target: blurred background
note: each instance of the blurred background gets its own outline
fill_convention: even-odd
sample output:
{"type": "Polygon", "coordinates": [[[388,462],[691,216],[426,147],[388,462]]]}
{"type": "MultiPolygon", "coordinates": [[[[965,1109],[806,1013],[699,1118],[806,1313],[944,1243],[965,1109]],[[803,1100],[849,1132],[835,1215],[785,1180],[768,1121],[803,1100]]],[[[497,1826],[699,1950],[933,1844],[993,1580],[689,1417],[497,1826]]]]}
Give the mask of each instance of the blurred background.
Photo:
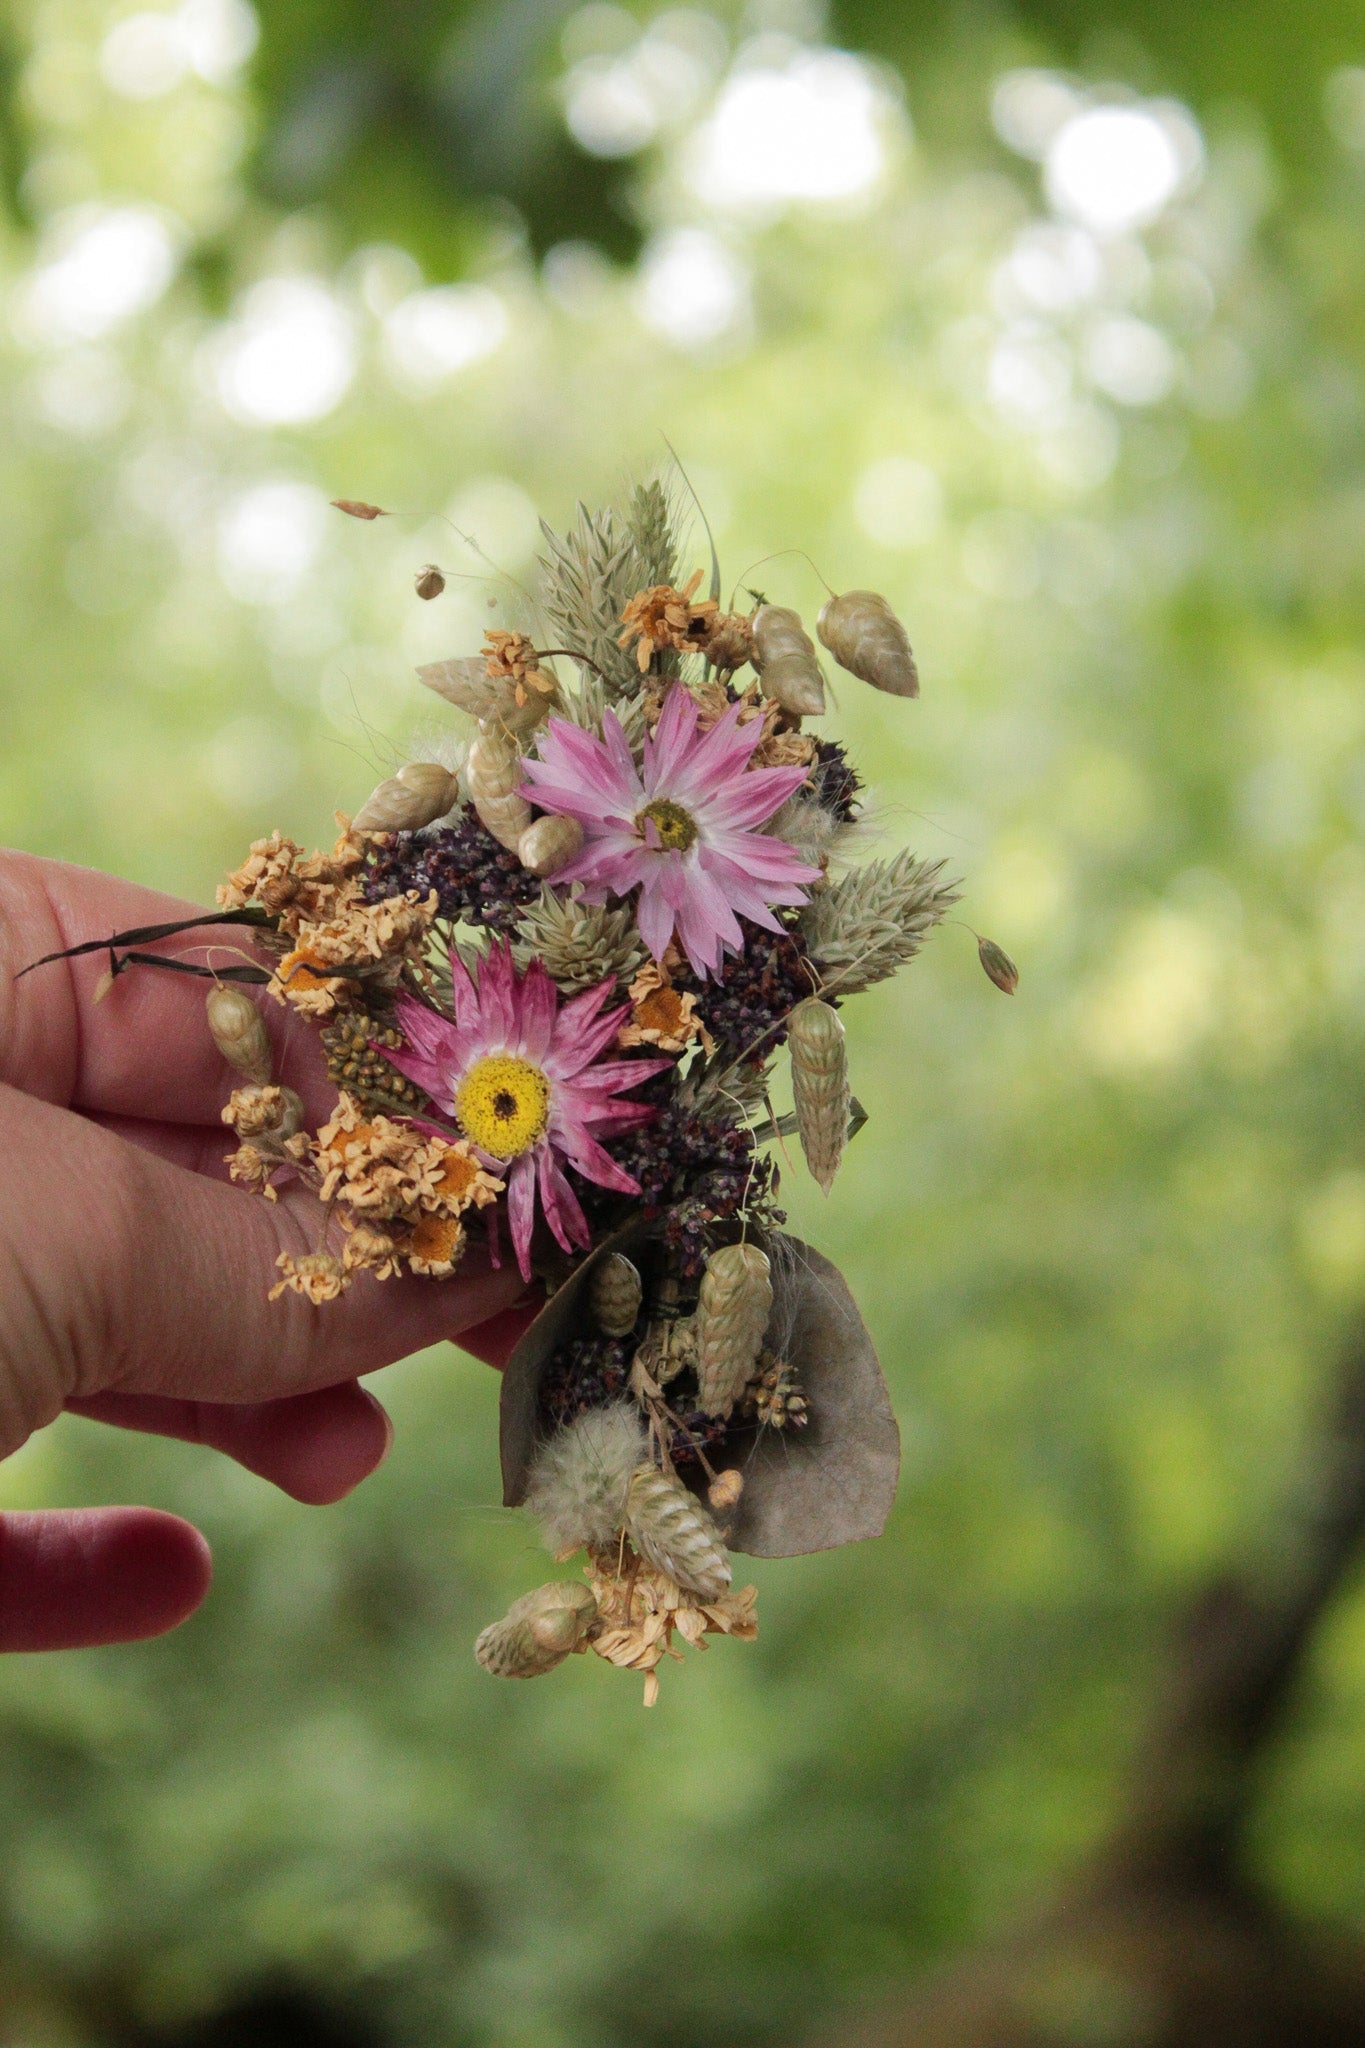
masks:
{"type": "MultiPolygon", "coordinates": [[[[472,650],[533,577],[538,531],[679,455],[711,521],[728,585],[761,555],[805,547],[829,582],[882,588],[908,621],[924,681],[918,705],[841,684],[832,723],[874,781],[878,823],[965,877],[964,914],[1022,966],[1012,1003],[986,984],[961,926],[848,1013],[855,1089],[871,1115],[829,1204],[789,1173],[791,1223],[844,1266],[884,1356],[905,1440],[901,1501],[879,1544],[755,1569],[763,1633],[673,1671],[657,1711],[592,1659],[520,1689],[478,1672],[470,1644],[534,1571],[534,1533],[497,1507],[496,1378],[446,1346],[383,1376],[398,1435],[388,1465],[340,1509],[306,1510],[209,1455],[64,1419],[0,1469],[0,1505],[149,1500],[195,1518],[218,1560],[207,1607],[159,1643],[0,1665],[0,2041],[13,2048],[293,2042],[299,2048],[771,2048],[890,2000],[1029,1917],[1112,1839],[1171,1669],[1169,1625],[1227,1573],[1278,1587],[1324,1470],[1314,1431],[1342,1336],[1365,1294],[1365,22],[1348,0],[1198,10],[1183,0],[858,1],[667,7],[466,0],[5,0],[0,34],[0,838],[198,898],[272,824],[312,844],[422,737],[415,662],[472,650]],[[328,509],[333,495],[376,500],[394,516],[362,527],[328,509]],[[419,604],[411,579],[429,559],[447,570],[446,596],[419,604]]],[[[1365,1601],[1344,1597],[1307,1636],[1296,1711],[1240,1816],[1240,1876],[1264,1918],[1351,1934],[1365,1916],[1365,1601]]],[[[1131,1955],[1062,1946],[961,2040],[1125,2046],[1180,2039],[1179,1993],[1131,1955]]],[[[764,566],[761,587],[813,614],[821,586],[795,554],[764,566]]],[[[1245,2025],[1235,2042],[1330,2038],[1245,2025]]],[[[913,2018],[878,2039],[930,2040],[913,2018]]]]}

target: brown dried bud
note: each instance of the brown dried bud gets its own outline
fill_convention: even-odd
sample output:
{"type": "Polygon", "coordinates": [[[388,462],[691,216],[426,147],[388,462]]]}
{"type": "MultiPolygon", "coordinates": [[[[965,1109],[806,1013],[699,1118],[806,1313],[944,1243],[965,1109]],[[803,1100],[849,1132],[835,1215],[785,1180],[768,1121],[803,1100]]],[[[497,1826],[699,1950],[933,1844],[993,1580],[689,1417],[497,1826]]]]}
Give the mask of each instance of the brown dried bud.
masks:
{"type": "Polygon", "coordinates": [[[225,983],[214,986],[206,998],[206,1013],[209,1030],[219,1051],[237,1071],[253,1082],[262,1085],[270,1083],[273,1069],[272,1047],[266,1027],[257,1007],[240,987],[225,983]]]}
{"type": "Polygon", "coordinates": [[[427,564],[417,574],[415,581],[415,591],[419,599],[430,601],[440,596],[445,591],[446,581],[443,573],[436,564],[427,564]]]}
{"type": "Polygon", "coordinates": [[[380,517],[389,516],[384,509],[366,502],[346,499],[330,500],[334,508],[353,518],[364,521],[372,521],[380,517]]]}
{"type": "Polygon", "coordinates": [[[224,1121],[230,1123],[241,1140],[268,1138],[281,1142],[294,1136],[303,1126],[305,1114],[303,1102],[294,1090],[276,1084],[253,1084],[235,1091],[221,1114],[224,1121]]]}
{"type": "Polygon", "coordinates": [[[348,1235],[343,1254],[343,1262],[347,1268],[370,1267],[384,1267],[393,1259],[396,1247],[394,1238],[386,1231],[369,1222],[361,1221],[355,1224],[348,1235]]]}
{"type": "Polygon", "coordinates": [[[737,1505],[743,1490],[743,1473],[737,1468],[730,1468],[717,1474],[708,1489],[708,1501],[714,1511],[723,1512],[737,1505]]]}
{"type": "Polygon", "coordinates": [[[1019,970],[1003,949],[992,940],[978,937],[978,953],[983,970],[994,985],[1006,994],[1011,995],[1016,991],[1019,980],[1019,970]]]}
{"type": "Polygon", "coordinates": [[[724,614],[715,619],[710,635],[701,651],[714,668],[725,674],[731,673],[753,658],[753,634],[749,620],[739,614],[724,614]]]}

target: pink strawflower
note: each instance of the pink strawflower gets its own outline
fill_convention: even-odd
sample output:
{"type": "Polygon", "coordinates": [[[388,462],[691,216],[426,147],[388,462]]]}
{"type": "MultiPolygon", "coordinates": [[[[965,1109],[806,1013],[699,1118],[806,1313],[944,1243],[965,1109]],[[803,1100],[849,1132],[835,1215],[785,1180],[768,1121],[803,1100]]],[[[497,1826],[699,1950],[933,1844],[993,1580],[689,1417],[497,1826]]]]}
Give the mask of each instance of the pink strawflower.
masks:
{"type": "Polygon", "coordinates": [[[788,843],[757,830],[806,779],[806,768],[751,768],[748,764],[762,733],[762,720],[739,725],[740,707],[733,704],[706,734],[698,734],[697,705],[683,686],[675,684],[665,701],[655,734],[645,740],[642,770],[638,770],[619,720],[606,711],[601,738],[560,718],[551,718],[540,741],[540,760],[527,760],[524,794],[543,810],[566,813],[581,822],[586,836],[582,850],[553,876],[556,885],[579,880],[590,903],[640,890],[636,915],[641,937],[656,961],[662,958],[674,933],[698,975],[718,975],[724,952],[741,948],[740,915],[772,931],[780,928],[769,906],[803,904],[806,884],[820,876],[788,843]]]}
{"type": "Polygon", "coordinates": [[[452,949],[453,1021],[408,997],[399,998],[395,1013],[407,1046],[386,1054],[393,1065],[423,1088],[469,1139],[482,1164],[506,1180],[509,1224],[520,1270],[529,1279],[536,1186],[545,1218],[563,1250],[590,1245],[590,1227],[559,1161],[569,1161],[587,1180],[625,1194],[639,1194],[639,1183],[608,1156],[598,1137],[633,1128],[654,1114],[650,1106],[618,1100],[619,1095],[672,1063],[664,1058],[599,1059],[628,1012],[627,1004],[602,1013],[613,983],[606,981],[561,1006],[555,984],[538,961],[519,976],[507,945],[494,943],[480,961],[477,983],[452,949]]]}

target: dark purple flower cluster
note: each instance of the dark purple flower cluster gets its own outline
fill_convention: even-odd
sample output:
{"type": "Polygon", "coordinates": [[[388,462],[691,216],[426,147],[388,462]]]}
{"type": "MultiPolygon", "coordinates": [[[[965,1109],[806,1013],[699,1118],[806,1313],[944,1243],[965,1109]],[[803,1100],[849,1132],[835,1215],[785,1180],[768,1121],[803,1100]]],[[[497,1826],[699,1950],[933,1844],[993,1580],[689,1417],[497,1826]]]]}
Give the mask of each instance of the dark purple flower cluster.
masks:
{"type": "Polygon", "coordinates": [[[819,739],[816,743],[816,757],[810,768],[809,783],[816,800],[843,823],[852,822],[858,810],[857,794],[863,786],[862,780],[849,763],[844,747],[836,742],[819,739]]]}
{"type": "Polygon", "coordinates": [[[367,900],[372,902],[413,889],[424,897],[436,890],[441,917],[504,932],[514,925],[524,908],[541,894],[541,880],[524,868],[515,852],[499,844],[471,809],[462,814],[458,823],[429,833],[398,833],[388,845],[374,850],[369,857],[364,883],[367,900]]]}
{"type": "Polygon", "coordinates": [[[695,1410],[679,1414],[680,1427],[673,1429],[670,1435],[669,1452],[675,1466],[686,1467],[698,1462],[698,1449],[704,1451],[723,1442],[729,1434],[731,1424],[727,1421],[695,1410]]]}
{"type": "Polygon", "coordinates": [[[673,973],[674,986],[695,995],[698,1013],[723,1050],[735,1057],[751,1052],[755,1059],[768,1056],[786,1037],[785,1019],[796,1004],[816,991],[817,977],[807,965],[807,948],[794,928],[773,933],[741,918],[744,941],[742,951],[725,957],[718,977],[702,980],[685,963],[673,973]]]}
{"type": "Polygon", "coordinates": [[[772,1160],[757,1152],[748,1128],[708,1118],[670,1100],[655,1081],[639,1094],[660,1104],[651,1122],[611,1143],[612,1156],[640,1183],[639,1205],[647,1216],[665,1211],[661,1237],[674,1269],[687,1279],[701,1276],[715,1224],[757,1209],[770,1223],[785,1219],[770,1205],[776,1179],[772,1160]]]}
{"type": "MultiPolygon", "coordinates": [[[[584,1413],[624,1397],[635,1341],[600,1336],[573,1339],[556,1348],[549,1361],[541,1393],[545,1422],[564,1428],[584,1413]]],[[[724,1440],[731,1425],[724,1420],[691,1408],[697,1388],[689,1371],[677,1385],[686,1391],[668,1390],[669,1404],[679,1421],[670,1433],[669,1451],[675,1464],[684,1466],[697,1462],[698,1446],[703,1450],[724,1440]]]]}
{"type": "Polygon", "coordinates": [[[599,1407],[623,1395],[635,1346],[634,1340],[597,1336],[573,1339],[557,1348],[550,1359],[542,1389],[542,1399],[547,1419],[559,1427],[567,1424],[589,1409],[599,1407]]]}

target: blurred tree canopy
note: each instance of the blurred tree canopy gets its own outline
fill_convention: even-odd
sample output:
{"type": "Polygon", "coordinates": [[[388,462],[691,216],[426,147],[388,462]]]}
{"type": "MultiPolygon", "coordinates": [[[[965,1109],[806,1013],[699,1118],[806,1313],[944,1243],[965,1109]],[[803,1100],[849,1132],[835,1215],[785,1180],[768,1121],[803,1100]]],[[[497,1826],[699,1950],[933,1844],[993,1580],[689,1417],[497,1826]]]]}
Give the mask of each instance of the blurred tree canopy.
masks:
{"type": "MultiPolygon", "coordinates": [[[[872,1118],[829,1205],[787,1173],[792,1224],[845,1266],[885,1356],[906,1441],[902,1502],[880,1544],[756,1571],[764,1634],[674,1672],[654,1716],[598,1669],[501,1691],[472,1665],[472,1636],[525,1583],[531,1534],[496,1508],[495,1382],[445,1350],[387,1376],[398,1440],[387,1468],[336,1512],[309,1512],[206,1456],[65,1419],[0,1470],[0,1504],[148,1498],[199,1519],[218,1559],[212,1602],[163,1643],[0,1668],[0,2041],[78,2048],[188,2041],[246,1998],[332,2012],[343,2039],[521,2048],[766,2047],[916,1971],[1015,1912],[1103,1832],[1171,1605],[1231,1557],[1277,1557],[1323,1363],[1365,1296],[1365,582],[1364,39],[1344,6],[956,8],[556,8],[16,0],[4,17],[7,212],[0,220],[0,829],[8,841],[199,896],[272,824],[313,842],[423,735],[414,663],[472,649],[488,619],[519,622],[544,514],[559,523],[678,448],[733,580],[776,551],[805,548],[834,585],[875,584],[912,623],[925,697],[905,706],[841,685],[832,718],[874,781],[873,827],[963,871],[966,916],[1019,957],[1025,981],[1008,1004],[980,978],[969,933],[950,927],[905,982],[849,1009],[856,1087],[872,1118]],[[362,529],[329,511],[332,495],[371,497],[394,516],[362,529]],[[411,575],[430,558],[448,570],[446,597],[419,605],[411,575]]],[[[1365,1912],[1365,1609],[1337,1616],[1315,1662],[1313,1708],[1280,1758],[1256,1825],[1260,1875],[1296,1907],[1354,1922],[1365,1912]]],[[[814,575],[792,554],[763,569],[772,596],[813,610],[814,575]]]]}

